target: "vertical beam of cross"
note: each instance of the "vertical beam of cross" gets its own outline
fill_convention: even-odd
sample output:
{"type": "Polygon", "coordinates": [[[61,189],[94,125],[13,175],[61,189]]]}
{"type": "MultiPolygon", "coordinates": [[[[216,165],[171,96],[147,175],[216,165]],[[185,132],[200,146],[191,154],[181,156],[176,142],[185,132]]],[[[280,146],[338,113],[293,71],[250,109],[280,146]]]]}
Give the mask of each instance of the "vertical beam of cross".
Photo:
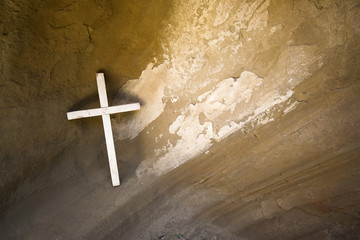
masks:
{"type": "Polygon", "coordinates": [[[114,186],[120,186],[120,181],[116,157],[114,142],[111,123],[110,114],[138,110],[140,109],[140,104],[138,103],[108,107],[108,102],[105,84],[104,73],[97,73],[96,75],[98,91],[100,103],[101,108],[95,109],[76,111],[67,113],[68,120],[96,116],[102,116],[104,130],[107,150],[109,162],[112,184],[114,186]]]}
{"type": "MultiPolygon", "coordinates": [[[[115,149],[112,131],[110,116],[109,114],[103,114],[102,117],[106,143],[109,162],[112,182],[113,187],[114,186],[118,186],[120,185],[120,181],[117,164],[115,149]]],[[[100,103],[100,108],[104,108],[108,107],[108,102],[105,84],[104,74],[102,73],[97,73],[96,75],[97,81],[98,91],[100,103]]]]}

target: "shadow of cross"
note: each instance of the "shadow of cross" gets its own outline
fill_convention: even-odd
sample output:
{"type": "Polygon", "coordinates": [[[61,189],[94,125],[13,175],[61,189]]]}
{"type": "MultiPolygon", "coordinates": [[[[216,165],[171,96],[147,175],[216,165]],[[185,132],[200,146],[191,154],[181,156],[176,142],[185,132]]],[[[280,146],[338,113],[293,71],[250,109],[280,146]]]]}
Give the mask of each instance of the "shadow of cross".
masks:
{"type": "Polygon", "coordinates": [[[100,104],[101,108],[68,112],[67,115],[68,120],[98,116],[102,116],[104,130],[108,156],[112,183],[113,186],[120,186],[120,181],[115,151],[113,136],[110,117],[110,114],[133,111],[140,109],[140,104],[136,103],[114,106],[108,106],[108,102],[105,84],[104,73],[97,73],[96,75],[100,104]]]}

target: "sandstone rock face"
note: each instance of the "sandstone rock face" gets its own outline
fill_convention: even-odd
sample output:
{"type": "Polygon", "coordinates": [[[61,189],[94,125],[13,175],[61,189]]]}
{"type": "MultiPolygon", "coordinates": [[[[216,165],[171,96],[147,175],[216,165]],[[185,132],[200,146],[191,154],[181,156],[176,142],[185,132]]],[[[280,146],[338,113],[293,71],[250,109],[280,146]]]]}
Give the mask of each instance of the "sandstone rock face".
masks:
{"type": "Polygon", "coordinates": [[[124,1],[16,1],[5,0],[0,3],[1,79],[1,174],[0,191],[3,214],[0,220],[0,239],[290,239],[357,239],[360,235],[359,215],[360,149],[360,60],[360,6],[357,1],[319,0],[284,1],[274,0],[124,1]],[[104,70],[110,101],[113,105],[139,101],[142,105],[139,112],[114,115],[112,120],[122,187],[111,188],[100,118],[67,122],[66,111],[99,107],[94,73],[104,70]]]}
{"type": "Polygon", "coordinates": [[[139,77],[141,72],[152,59],[153,55],[160,51],[160,44],[157,37],[163,19],[167,18],[170,4],[164,1],[144,5],[139,1],[131,3],[123,2],[116,4],[111,1],[33,1],[28,3],[21,1],[2,1],[1,6],[1,90],[1,159],[1,196],[6,196],[2,200],[13,202],[17,197],[9,194],[18,188],[20,196],[42,188],[74,174],[99,157],[103,148],[100,144],[104,142],[100,119],[91,119],[87,121],[67,122],[66,111],[99,107],[95,76],[96,71],[105,71],[108,91],[110,99],[127,80],[139,77]],[[39,180],[39,174],[51,171],[51,175],[39,180]],[[60,168],[52,171],[55,166],[60,168]]]}

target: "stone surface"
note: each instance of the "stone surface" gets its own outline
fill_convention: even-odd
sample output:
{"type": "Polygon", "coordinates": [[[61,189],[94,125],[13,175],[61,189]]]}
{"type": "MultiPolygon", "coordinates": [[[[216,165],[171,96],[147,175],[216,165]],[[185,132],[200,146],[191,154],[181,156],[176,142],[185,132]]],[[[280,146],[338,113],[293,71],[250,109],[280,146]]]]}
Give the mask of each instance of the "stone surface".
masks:
{"type": "Polygon", "coordinates": [[[359,214],[360,150],[360,60],[360,7],[358,1],[318,0],[287,1],[283,0],[143,1],[16,1],[4,0],[0,2],[1,98],[1,192],[0,239],[141,239],[357,239],[360,235],[359,214]],[[68,123],[64,114],[72,110],[95,108],[98,104],[93,74],[104,69],[112,105],[135,101],[141,103],[141,111],[112,117],[117,149],[125,149],[117,155],[123,185],[115,191],[110,185],[105,152],[93,147],[104,142],[99,119],[78,123],[68,123]],[[47,109],[56,109],[50,115],[47,109]]]}
{"type": "Polygon", "coordinates": [[[123,1],[116,4],[111,1],[33,1],[29,2],[0,0],[0,23],[4,32],[0,35],[1,47],[1,75],[0,104],[2,112],[0,116],[1,136],[0,189],[1,201],[0,208],[4,208],[9,203],[16,201],[24,196],[56,183],[74,174],[81,172],[95,161],[100,159],[106,164],[106,151],[102,152],[103,130],[95,126],[101,125],[101,119],[90,119],[85,122],[67,122],[65,112],[83,109],[98,108],[97,88],[94,84],[94,74],[99,71],[104,72],[107,80],[107,87],[110,105],[115,92],[129,79],[136,78],[157,53],[161,52],[160,43],[157,37],[163,20],[167,19],[170,3],[164,0],[145,5],[140,1],[127,2],[123,1]],[[49,172],[49,176],[44,176],[43,172],[49,172]]]}

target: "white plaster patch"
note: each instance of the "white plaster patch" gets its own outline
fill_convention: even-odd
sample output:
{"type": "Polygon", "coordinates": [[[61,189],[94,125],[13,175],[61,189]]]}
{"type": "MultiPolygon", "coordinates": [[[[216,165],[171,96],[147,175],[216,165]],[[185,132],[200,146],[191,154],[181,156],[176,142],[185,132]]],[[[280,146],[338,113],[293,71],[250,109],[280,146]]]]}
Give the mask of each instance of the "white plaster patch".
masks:
{"type": "MultiPolygon", "coordinates": [[[[179,27],[168,23],[167,33],[171,33],[168,38],[168,44],[162,44],[165,61],[156,67],[151,64],[145,69],[139,79],[128,81],[121,90],[122,92],[129,93],[139,98],[142,102],[141,110],[134,118],[122,120],[114,123],[115,137],[119,140],[136,137],[143,130],[163,112],[167,99],[164,103],[162,98],[167,97],[172,103],[176,103],[179,99],[178,92],[196,93],[200,89],[217,80],[217,78],[210,77],[206,80],[198,82],[188,82],[191,78],[203,70],[203,76],[210,76],[222,72],[225,66],[221,61],[213,67],[206,68],[209,54],[225,50],[234,60],[242,45],[242,42],[238,40],[239,36],[238,31],[247,27],[245,23],[247,23],[256,11],[260,14],[265,14],[267,5],[263,4],[262,0],[258,0],[250,4],[244,3],[244,8],[241,8],[233,17],[230,13],[234,3],[228,2],[211,3],[208,8],[203,8],[201,0],[191,5],[184,2],[179,1],[178,15],[173,15],[174,21],[179,22],[179,27]],[[211,28],[214,23],[217,27],[225,22],[229,25],[229,22],[234,25],[235,31],[230,31],[223,29],[215,30],[211,28]],[[189,7],[192,9],[202,9],[202,15],[193,14],[197,11],[189,11],[189,7]],[[191,23],[184,21],[184,16],[186,20],[193,18],[198,20],[191,23]],[[215,18],[211,13],[212,9],[217,12],[215,18]],[[164,94],[165,86],[169,91],[168,95],[164,94]],[[204,45],[204,40],[208,40],[207,45],[204,45]],[[184,88],[188,83],[188,89],[184,88]]],[[[229,105],[218,102],[217,107],[233,111],[236,104],[229,105]]],[[[252,95],[250,90],[245,90],[240,98],[245,99],[252,95]]],[[[214,118],[216,113],[207,112],[208,118],[214,118]]],[[[262,27],[261,23],[253,22],[252,26],[262,27]]],[[[232,101],[233,96],[226,96],[225,101],[232,101]]],[[[223,90],[231,80],[228,79],[224,82],[223,90]]],[[[220,86],[219,91],[223,91],[220,86]]]]}
{"type": "Polygon", "coordinates": [[[289,91],[284,95],[280,95],[273,91],[257,101],[259,104],[251,104],[253,107],[252,111],[244,110],[235,110],[238,104],[243,104],[248,105],[254,90],[262,84],[262,79],[252,72],[244,71],[238,80],[231,78],[225,79],[219,83],[210,91],[205,93],[198,97],[199,102],[195,104],[189,104],[185,109],[169,127],[169,133],[176,135],[180,138],[175,145],[168,148],[165,154],[158,159],[151,167],[142,163],[137,170],[137,174],[140,175],[145,171],[159,175],[167,172],[173,169],[204,152],[213,144],[213,141],[220,141],[241,128],[247,123],[257,120],[258,125],[265,124],[274,120],[268,117],[263,113],[270,110],[275,105],[285,101],[291,96],[293,92],[289,91]],[[222,122],[222,126],[217,133],[213,126],[217,119],[224,116],[228,119],[222,122]],[[202,125],[199,120],[200,114],[204,114],[206,119],[202,125]]]}
{"type": "MultiPolygon", "coordinates": [[[[161,122],[154,122],[155,129],[144,139],[151,141],[151,149],[143,155],[147,156],[137,170],[137,176],[147,172],[159,174],[165,173],[204,152],[216,141],[220,141],[245,126],[266,124],[274,120],[270,111],[276,105],[285,103],[293,94],[291,89],[310,75],[317,66],[321,67],[322,61],[316,53],[316,48],[311,46],[290,46],[282,52],[276,64],[263,79],[251,72],[245,70],[239,78],[228,78],[234,74],[238,74],[237,70],[245,68],[259,49],[251,49],[251,53],[245,47],[250,47],[262,40],[258,38],[261,34],[255,34],[267,27],[269,0],[258,0],[242,2],[234,1],[233,5],[226,1],[194,1],[190,2],[177,0],[176,7],[162,36],[163,62],[154,68],[151,64],[145,69],[138,80],[128,81],[123,90],[136,96],[144,103],[141,110],[132,119],[125,119],[113,125],[118,139],[134,138],[162,114],[161,122]],[[173,113],[178,115],[172,123],[166,122],[166,116],[173,120],[173,113]],[[164,137],[160,142],[161,135],[155,138],[161,131],[164,137]],[[192,104],[184,103],[191,98],[192,104]],[[164,127],[168,127],[168,131],[163,132],[164,127]],[[164,112],[166,103],[168,106],[164,112]]],[[[275,33],[284,27],[276,24],[275,28],[267,29],[268,34],[275,33]]]]}

